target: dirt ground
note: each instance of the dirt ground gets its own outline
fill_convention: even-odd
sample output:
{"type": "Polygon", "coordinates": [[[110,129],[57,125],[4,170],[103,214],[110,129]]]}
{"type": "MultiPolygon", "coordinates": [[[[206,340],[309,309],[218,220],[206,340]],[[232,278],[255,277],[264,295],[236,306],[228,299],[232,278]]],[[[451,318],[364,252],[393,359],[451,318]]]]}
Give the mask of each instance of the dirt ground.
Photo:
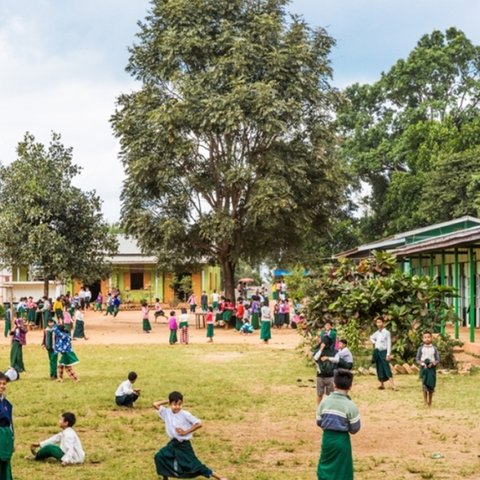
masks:
{"type": "MultiPolygon", "coordinates": [[[[398,392],[386,391],[378,392],[375,377],[366,377],[355,385],[352,396],[359,405],[362,418],[362,431],[352,439],[357,480],[396,479],[480,479],[480,451],[477,447],[480,443],[480,430],[474,418],[464,411],[453,411],[448,401],[449,392],[442,385],[441,379],[435,407],[430,410],[423,407],[418,382],[407,376],[397,376],[398,392]],[[433,453],[440,453],[446,458],[432,459],[433,453]]],[[[152,323],[152,332],[148,334],[142,332],[142,320],[140,311],[122,312],[115,318],[88,310],[85,315],[85,328],[88,339],[75,341],[96,345],[129,344],[167,344],[169,334],[166,319],[152,323]]],[[[311,405],[312,415],[307,415],[293,427],[280,419],[274,429],[278,432],[287,432],[290,441],[311,446],[305,453],[305,460],[311,457],[312,450],[318,451],[321,434],[318,429],[312,429],[312,416],[315,410],[314,372],[311,379],[303,379],[303,386],[308,388],[299,389],[299,393],[305,398],[305,410],[311,405]]],[[[256,345],[260,348],[293,349],[299,345],[301,338],[296,330],[287,329],[277,330],[272,328],[272,340],[268,346],[260,342],[258,330],[251,335],[242,335],[231,329],[216,328],[211,357],[221,355],[214,350],[216,344],[256,345]]],[[[196,329],[191,315],[190,342],[196,344],[206,343],[205,329],[196,329]]],[[[42,331],[35,330],[28,333],[28,344],[41,344],[42,331]]],[[[245,432],[236,432],[253,443],[261,441],[261,437],[250,438],[254,431],[258,433],[258,429],[250,430],[246,421],[245,432]]],[[[10,340],[1,336],[0,345],[7,345],[10,340]]],[[[472,377],[471,381],[477,381],[479,377],[472,377]]],[[[284,461],[289,462],[287,453],[284,461]]]]}
{"type": "MultiPolygon", "coordinates": [[[[105,317],[101,312],[86,311],[85,316],[85,330],[89,344],[98,345],[152,344],[168,344],[169,332],[166,318],[159,318],[157,323],[151,318],[152,331],[148,335],[142,331],[142,316],[140,311],[121,311],[115,319],[110,315],[105,317]]],[[[220,344],[236,344],[263,345],[259,338],[259,330],[250,335],[241,335],[233,329],[215,328],[214,342],[220,344]]],[[[280,330],[272,329],[272,339],[269,344],[270,348],[282,348],[293,349],[298,345],[301,339],[296,330],[290,329],[284,329],[280,330]]],[[[190,322],[189,335],[191,343],[206,343],[206,332],[205,328],[195,329],[194,315],[190,313],[190,322]]],[[[42,334],[41,330],[31,330],[28,335],[28,343],[41,343],[42,334]]],[[[0,344],[9,343],[10,339],[1,338],[0,344]]]]}

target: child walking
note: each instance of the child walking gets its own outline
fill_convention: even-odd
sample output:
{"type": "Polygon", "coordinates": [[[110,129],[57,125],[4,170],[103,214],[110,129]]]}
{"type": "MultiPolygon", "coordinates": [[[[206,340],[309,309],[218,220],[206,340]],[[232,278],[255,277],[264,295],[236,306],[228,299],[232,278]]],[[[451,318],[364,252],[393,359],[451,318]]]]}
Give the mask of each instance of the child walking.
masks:
{"type": "Polygon", "coordinates": [[[177,333],[178,326],[177,321],[175,314],[175,310],[170,312],[170,317],[168,322],[170,334],[169,339],[169,345],[173,345],[178,342],[177,333]]]}
{"type": "Polygon", "coordinates": [[[189,326],[188,321],[189,319],[187,311],[184,307],[183,309],[182,307],[179,321],[180,337],[180,343],[183,344],[188,344],[189,342],[189,334],[188,330],[189,326]]]}
{"type": "Polygon", "coordinates": [[[72,366],[79,362],[78,358],[72,348],[70,335],[66,332],[64,327],[56,325],[54,328],[55,344],[54,350],[56,354],[61,354],[57,370],[57,381],[62,382],[64,370],[66,371],[68,376],[75,382],[79,381],[78,377],[73,370],[72,366]]]}
{"type": "Polygon", "coordinates": [[[167,400],[154,402],[153,406],[158,412],[159,417],[165,422],[165,426],[166,432],[170,440],[166,446],[162,448],[155,454],[154,459],[157,473],[164,480],[168,480],[169,477],[180,478],[194,478],[198,476],[203,476],[207,478],[214,478],[218,480],[228,480],[220,476],[203,464],[200,461],[196,456],[190,442],[193,432],[199,429],[202,425],[200,420],[187,411],[183,410],[183,395],[179,392],[175,391],[170,393],[167,400]],[[164,408],[168,403],[170,408],[164,408]]]}
{"type": "Polygon", "coordinates": [[[317,424],[323,431],[320,457],[317,469],[317,480],[353,480],[353,461],[350,434],[355,434],[361,429],[360,416],[357,408],[353,401],[349,398],[348,394],[353,382],[353,374],[348,370],[336,369],[334,379],[335,392],[323,399],[318,408],[316,416],[317,424]]]}
{"type": "Polygon", "coordinates": [[[271,337],[271,315],[269,306],[263,305],[261,308],[261,320],[260,339],[267,345],[271,337]]]}
{"type": "Polygon", "coordinates": [[[57,378],[57,373],[58,353],[56,353],[54,348],[55,344],[54,332],[55,322],[53,318],[49,318],[47,323],[47,327],[44,329],[44,333],[43,337],[42,346],[47,351],[49,362],[49,367],[50,379],[53,380],[57,378]]]}
{"type": "Polygon", "coordinates": [[[206,315],[206,337],[208,338],[207,342],[210,343],[214,342],[213,341],[214,333],[214,320],[213,307],[208,307],[208,311],[206,315]]]}
{"type": "Polygon", "coordinates": [[[440,361],[438,349],[432,345],[433,338],[431,332],[427,331],[422,335],[423,343],[419,348],[417,352],[416,359],[417,364],[420,365],[420,377],[422,381],[422,386],[424,402],[427,407],[431,407],[432,403],[433,395],[436,385],[436,367],[440,361]]]}
{"type": "Polygon", "coordinates": [[[85,456],[80,439],[73,428],[76,422],[76,418],[74,414],[70,412],[65,412],[60,416],[59,425],[62,430],[61,432],[41,442],[31,444],[31,451],[34,456],[34,460],[38,461],[50,458],[54,458],[61,461],[62,465],[79,464],[84,462],[85,456]]]}
{"type": "Polygon", "coordinates": [[[149,319],[149,310],[148,305],[146,300],[143,300],[141,304],[142,306],[142,328],[144,333],[149,333],[152,329],[149,319]]]}
{"type": "Polygon", "coordinates": [[[155,301],[155,306],[154,319],[156,324],[157,322],[157,318],[160,316],[165,317],[165,314],[162,308],[159,298],[156,298],[155,301]]]}
{"type": "Polygon", "coordinates": [[[137,378],[137,373],[132,371],[128,373],[127,379],[120,384],[115,393],[115,401],[118,406],[124,406],[130,408],[132,408],[135,401],[139,398],[140,394],[140,389],[133,388],[133,384],[134,384],[137,378]]]}

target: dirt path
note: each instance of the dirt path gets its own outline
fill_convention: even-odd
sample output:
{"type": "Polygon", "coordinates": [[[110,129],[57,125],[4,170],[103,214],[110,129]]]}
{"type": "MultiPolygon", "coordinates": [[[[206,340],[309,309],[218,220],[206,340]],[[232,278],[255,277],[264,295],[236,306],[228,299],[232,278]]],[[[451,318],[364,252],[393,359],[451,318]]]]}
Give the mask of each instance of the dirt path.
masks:
{"type": "MultiPolygon", "coordinates": [[[[152,332],[148,334],[142,332],[142,326],[141,311],[121,311],[116,318],[105,316],[100,312],[86,311],[85,316],[85,329],[89,344],[97,345],[154,344],[168,344],[169,333],[166,319],[162,318],[157,324],[153,320],[153,315],[151,315],[152,332]]],[[[241,335],[233,329],[215,328],[214,342],[220,344],[228,344],[263,345],[259,337],[259,330],[250,335],[241,335]]],[[[268,348],[294,349],[302,340],[296,330],[286,328],[281,330],[272,329],[272,339],[269,344],[268,348]]],[[[194,315],[190,314],[190,321],[189,334],[191,343],[206,343],[206,329],[195,329],[194,315]]],[[[28,333],[27,343],[41,343],[42,335],[42,330],[33,330],[28,333]]],[[[10,343],[10,339],[2,336],[0,340],[0,344],[10,343]]],[[[81,342],[84,340],[76,340],[81,342]]]]}

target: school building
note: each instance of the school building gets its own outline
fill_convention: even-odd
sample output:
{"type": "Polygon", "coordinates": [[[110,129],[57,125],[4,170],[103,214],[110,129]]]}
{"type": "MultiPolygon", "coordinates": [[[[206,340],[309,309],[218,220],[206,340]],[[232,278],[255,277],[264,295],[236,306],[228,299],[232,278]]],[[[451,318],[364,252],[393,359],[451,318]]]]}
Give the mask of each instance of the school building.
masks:
{"type": "MultiPolygon", "coordinates": [[[[465,216],[460,218],[418,229],[396,234],[383,239],[362,245],[348,251],[340,253],[335,257],[342,258],[362,259],[370,256],[373,251],[384,250],[395,255],[402,270],[413,275],[425,275],[436,279],[439,285],[446,285],[453,286],[457,292],[457,296],[449,300],[460,320],[462,326],[469,327],[470,337],[470,342],[475,342],[475,329],[480,327],[480,218],[465,216]]],[[[458,339],[458,328],[456,324],[455,335],[458,339]]]]}
{"type": "MultiPolygon", "coordinates": [[[[88,285],[92,293],[92,300],[96,298],[100,290],[105,298],[109,290],[116,288],[121,292],[123,306],[138,305],[141,300],[145,299],[150,303],[154,302],[155,298],[159,298],[161,302],[172,306],[177,302],[181,287],[179,281],[183,276],[191,276],[191,284],[199,305],[202,291],[206,291],[208,295],[214,290],[221,291],[221,270],[219,266],[201,265],[196,269],[188,271],[174,273],[158,270],[155,256],[143,254],[136,241],[132,238],[119,234],[117,238],[119,244],[118,253],[113,257],[109,259],[112,265],[112,272],[108,278],[98,280],[92,284],[88,285]]],[[[31,268],[21,267],[13,267],[7,282],[0,282],[0,291],[6,291],[4,301],[15,301],[24,296],[32,296],[36,299],[43,297],[43,280],[34,274],[31,268]]],[[[78,280],[69,280],[65,282],[51,281],[49,291],[52,298],[68,291],[74,294],[78,292],[84,283],[78,280]]]]}

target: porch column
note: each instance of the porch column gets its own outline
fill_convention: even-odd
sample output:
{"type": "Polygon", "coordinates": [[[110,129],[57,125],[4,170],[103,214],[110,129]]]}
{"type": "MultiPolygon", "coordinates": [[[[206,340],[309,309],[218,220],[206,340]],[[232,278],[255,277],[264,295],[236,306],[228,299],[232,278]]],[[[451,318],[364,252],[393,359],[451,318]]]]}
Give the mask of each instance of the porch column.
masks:
{"type": "Polygon", "coordinates": [[[475,286],[476,266],[474,250],[471,246],[469,249],[469,295],[470,299],[469,308],[470,337],[470,342],[474,343],[475,339],[475,286]]]}
{"type": "MultiPolygon", "coordinates": [[[[445,253],[443,250],[441,253],[440,278],[440,283],[443,287],[445,284],[445,253]]],[[[446,311],[442,312],[440,333],[443,335],[445,334],[445,312],[446,311]]]]}
{"type": "Polygon", "coordinates": [[[431,252],[430,256],[429,273],[430,278],[433,280],[434,276],[434,256],[431,252]]]}
{"type": "Polygon", "coordinates": [[[459,326],[460,304],[460,293],[459,270],[459,261],[458,250],[459,249],[455,248],[454,253],[454,287],[456,291],[456,295],[454,299],[454,308],[456,316],[455,323],[455,339],[459,339],[459,326]]]}

